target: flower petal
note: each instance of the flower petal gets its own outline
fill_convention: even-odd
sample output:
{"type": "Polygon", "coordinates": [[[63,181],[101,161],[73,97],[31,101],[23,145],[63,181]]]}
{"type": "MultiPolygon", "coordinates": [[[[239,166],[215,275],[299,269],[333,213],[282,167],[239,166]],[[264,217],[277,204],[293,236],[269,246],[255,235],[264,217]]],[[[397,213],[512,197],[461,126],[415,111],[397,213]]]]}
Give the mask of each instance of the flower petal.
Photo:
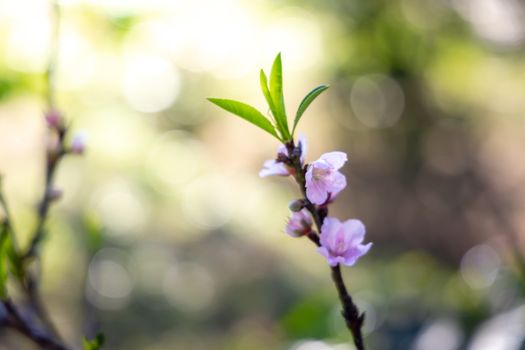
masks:
{"type": "Polygon", "coordinates": [[[314,181],[309,184],[309,186],[307,183],[306,195],[307,193],[307,198],[313,203],[319,205],[323,204],[327,199],[328,197],[328,192],[321,187],[320,184],[315,181],[314,181]]]}
{"type": "Polygon", "coordinates": [[[331,152],[321,155],[320,159],[324,160],[325,162],[329,164],[336,170],[340,169],[345,163],[347,161],[347,157],[346,153],[342,152],[334,151],[336,152],[331,152]]]}
{"type": "Polygon", "coordinates": [[[327,249],[332,249],[335,245],[336,235],[338,231],[341,227],[341,222],[336,218],[326,217],[321,228],[320,242],[323,246],[329,248],[327,249]]]}
{"type": "Polygon", "coordinates": [[[270,176],[272,175],[285,176],[289,175],[289,171],[288,170],[284,164],[275,160],[267,160],[266,162],[265,160],[263,167],[259,173],[259,176],[262,177],[270,176]]]}
{"type": "Polygon", "coordinates": [[[358,245],[353,248],[348,250],[344,256],[344,260],[343,264],[350,266],[354,265],[360,257],[366,254],[370,249],[373,243],[369,243],[365,245],[358,245]]]}
{"type": "Polygon", "coordinates": [[[331,256],[328,258],[328,262],[330,266],[336,266],[341,263],[345,264],[345,258],[341,256],[331,256]]]}
{"type": "Polygon", "coordinates": [[[328,192],[334,193],[338,193],[342,191],[346,186],[347,185],[346,178],[342,173],[338,172],[333,172],[330,177],[324,180],[325,187],[328,192]]]}
{"type": "Polygon", "coordinates": [[[318,181],[314,179],[313,172],[315,167],[311,164],[308,168],[305,178],[306,182],[306,190],[307,198],[313,203],[318,205],[322,204],[327,200],[328,196],[328,192],[324,189],[324,185],[322,181],[318,181]]]}
{"type": "Polygon", "coordinates": [[[300,160],[303,165],[304,163],[308,148],[308,144],[305,136],[303,135],[305,134],[300,134],[298,140],[298,144],[300,145],[301,149],[301,155],[300,160]]]}
{"type": "Polygon", "coordinates": [[[321,246],[322,247],[318,247],[316,251],[323,256],[328,259],[329,259],[330,255],[329,251],[325,247],[321,246]]]}
{"type": "Polygon", "coordinates": [[[354,246],[359,244],[363,241],[366,231],[364,224],[360,220],[356,219],[349,219],[343,223],[345,231],[350,238],[350,245],[354,246]]]}

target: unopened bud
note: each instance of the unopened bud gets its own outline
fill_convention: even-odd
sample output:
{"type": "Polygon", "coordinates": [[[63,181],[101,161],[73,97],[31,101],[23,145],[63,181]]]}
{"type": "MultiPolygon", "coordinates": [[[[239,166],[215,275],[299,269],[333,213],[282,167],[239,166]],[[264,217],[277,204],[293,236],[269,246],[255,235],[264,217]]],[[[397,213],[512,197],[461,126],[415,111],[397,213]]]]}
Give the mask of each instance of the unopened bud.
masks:
{"type": "Polygon", "coordinates": [[[63,191],[61,189],[51,188],[47,191],[47,196],[48,200],[53,201],[59,200],[62,196],[63,195],[63,191]]]}
{"type": "Polygon", "coordinates": [[[305,202],[303,199],[296,199],[298,200],[291,201],[288,206],[291,211],[294,212],[298,212],[304,208],[306,203],[305,202]]]}
{"type": "Polygon", "coordinates": [[[293,237],[299,237],[307,235],[311,232],[311,227],[313,223],[310,213],[305,209],[295,212],[290,217],[286,226],[286,233],[293,237]]]}
{"type": "Polygon", "coordinates": [[[63,118],[59,111],[58,111],[54,109],[49,110],[51,111],[46,112],[45,117],[47,124],[50,128],[57,129],[61,128],[63,125],[63,118]]]}

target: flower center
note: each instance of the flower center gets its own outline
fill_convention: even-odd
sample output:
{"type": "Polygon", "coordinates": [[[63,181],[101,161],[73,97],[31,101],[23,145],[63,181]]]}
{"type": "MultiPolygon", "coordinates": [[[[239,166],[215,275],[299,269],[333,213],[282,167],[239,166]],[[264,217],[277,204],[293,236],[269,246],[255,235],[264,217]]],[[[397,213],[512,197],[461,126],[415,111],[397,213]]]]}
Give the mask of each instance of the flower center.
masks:
{"type": "Polygon", "coordinates": [[[313,179],[317,181],[326,177],[330,174],[330,169],[320,168],[314,168],[312,172],[313,179]]]}

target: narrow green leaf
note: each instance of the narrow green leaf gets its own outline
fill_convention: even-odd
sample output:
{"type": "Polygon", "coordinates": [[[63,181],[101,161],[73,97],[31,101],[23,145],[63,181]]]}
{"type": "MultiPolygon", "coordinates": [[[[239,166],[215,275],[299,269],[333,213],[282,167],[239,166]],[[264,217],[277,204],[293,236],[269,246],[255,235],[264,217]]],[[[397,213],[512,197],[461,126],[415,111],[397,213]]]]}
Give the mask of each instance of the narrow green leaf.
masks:
{"type": "Polygon", "coordinates": [[[242,118],[266,131],[278,139],[281,140],[277,134],[274,127],[269,120],[265,118],[263,114],[253,107],[244,103],[235,100],[212,98],[208,98],[209,101],[222,108],[242,118]]]}
{"type": "Polygon", "coordinates": [[[276,112],[274,104],[268,87],[268,83],[267,78],[265,72],[261,68],[260,75],[260,83],[263,94],[266,100],[271,111],[272,115],[275,119],[276,112]]]}
{"type": "Polygon", "coordinates": [[[286,141],[290,139],[290,133],[288,127],[287,118],[285,108],[283,93],[283,84],[282,67],[281,54],[279,53],[275,59],[271,70],[270,79],[270,83],[269,88],[273,103],[275,107],[275,117],[277,126],[284,140],[286,141]]]}
{"type": "Polygon", "coordinates": [[[324,84],[315,88],[307,94],[301,102],[298,108],[294,121],[294,123],[292,131],[292,136],[294,133],[297,125],[303,114],[309,106],[315,99],[318,96],[323,92],[329,88],[329,85],[324,85],[324,84]]]}

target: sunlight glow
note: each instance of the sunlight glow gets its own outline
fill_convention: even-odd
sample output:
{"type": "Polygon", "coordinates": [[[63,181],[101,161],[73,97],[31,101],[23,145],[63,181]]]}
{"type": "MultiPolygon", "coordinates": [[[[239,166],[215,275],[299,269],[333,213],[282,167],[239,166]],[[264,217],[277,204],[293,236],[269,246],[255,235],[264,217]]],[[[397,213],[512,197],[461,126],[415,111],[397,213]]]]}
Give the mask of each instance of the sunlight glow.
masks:
{"type": "Polygon", "coordinates": [[[151,55],[138,55],[126,59],[123,79],[122,84],[123,93],[126,100],[133,108],[140,112],[151,113],[159,112],[171,106],[178,95],[180,88],[180,81],[178,73],[170,61],[161,56],[151,55]]]}

